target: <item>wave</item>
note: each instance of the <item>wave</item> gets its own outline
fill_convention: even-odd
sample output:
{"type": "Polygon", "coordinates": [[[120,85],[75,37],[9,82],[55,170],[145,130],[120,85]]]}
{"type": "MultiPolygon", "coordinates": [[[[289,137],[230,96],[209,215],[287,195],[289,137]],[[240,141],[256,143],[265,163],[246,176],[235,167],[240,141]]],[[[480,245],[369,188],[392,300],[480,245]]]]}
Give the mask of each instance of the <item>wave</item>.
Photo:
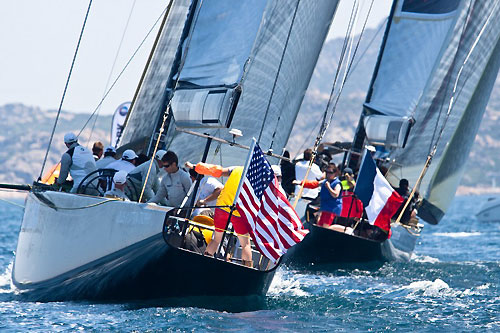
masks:
{"type": "Polygon", "coordinates": [[[425,255],[418,255],[414,253],[413,253],[410,260],[419,263],[429,263],[434,264],[440,262],[440,259],[425,255]]]}
{"type": "Polygon", "coordinates": [[[401,287],[389,293],[390,295],[401,296],[411,298],[424,296],[433,298],[437,297],[454,298],[458,298],[476,295],[481,295],[486,290],[490,288],[490,284],[486,283],[477,287],[470,288],[463,290],[457,290],[452,288],[444,281],[439,278],[433,281],[426,280],[413,282],[406,286],[401,287]]]}
{"type": "Polygon", "coordinates": [[[301,288],[301,284],[300,279],[296,274],[291,274],[290,272],[279,269],[275,274],[272,282],[268,292],[269,295],[276,295],[283,294],[295,296],[309,296],[309,293],[305,291],[301,288]]]}
{"type": "Polygon", "coordinates": [[[12,282],[11,275],[12,274],[13,262],[11,262],[7,267],[4,272],[4,273],[0,275],[0,294],[4,294],[13,293],[16,289],[12,282]]]}
{"type": "Polygon", "coordinates": [[[444,232],[442,233],[434,233],[431,235],[436,236],[446,237],[457,238],[463,238],[465,237],[478,236],[482,234],[479,232],[444,232]]]}

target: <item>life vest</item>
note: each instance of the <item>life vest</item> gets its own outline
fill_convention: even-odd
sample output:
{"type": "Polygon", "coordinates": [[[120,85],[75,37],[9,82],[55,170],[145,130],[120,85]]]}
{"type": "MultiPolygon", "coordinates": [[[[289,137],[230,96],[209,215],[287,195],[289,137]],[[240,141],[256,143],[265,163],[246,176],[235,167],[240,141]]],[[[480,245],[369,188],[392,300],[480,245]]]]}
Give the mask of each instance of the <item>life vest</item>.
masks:
{"type": "Polygon", "coordinates": [[[96,170],[96,166],[94,158],[91,152],[86,148],[80,145],[70,148],[67,152],[72,158],[72,162],[69,170],[70,174],[74,181],[73,187],[77,188],[85,177],[90,173],[96,170]]]}

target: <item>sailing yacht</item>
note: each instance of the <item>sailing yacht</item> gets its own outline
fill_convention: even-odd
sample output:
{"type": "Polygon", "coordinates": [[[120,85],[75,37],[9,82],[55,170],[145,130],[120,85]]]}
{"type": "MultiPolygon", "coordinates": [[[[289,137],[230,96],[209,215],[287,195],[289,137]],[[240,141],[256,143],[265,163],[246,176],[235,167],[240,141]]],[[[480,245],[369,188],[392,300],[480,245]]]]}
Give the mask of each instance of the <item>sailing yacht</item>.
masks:
{"type": "MultiPolygon", "coordinates": [[[[172,0],[169,6],[132,103],[120,141],[119,153],[131,148],[151,156],[159,149],[172,150],[179,156],[179,162],[203,160],[227,166],[243,164],[249,151],[240,148],[256,138],[264,150],[280,152],[285,146],[337,6],[338,1],[262,0],[243,1],[223,0],[172,0]],[[211,145],[212,139],[220,144],[211,145]]],[[[174,216],[178,207],[165,207],[142,203],[118,201],[100,197],[49,191],[35,186],[27,198],[12,274],[13,283],[22,291],[39,300],[89,299],[141,299],[193,295],[265,295],[280,262],[271,262],[254,250],[253,268],[242,265],[234,256],[224,259],[207,257],[184,248],[186,231],[192,227],[211,229],[174,216]]]]}
{"type": "MultiPolygon", "coordinates": [[[[357,170],[365,145],[373,145],[376,150],[374,157],[380,161],[379,166],[389,171],[385,175],[395,188],[403,177],[419,189],[421,200],[418,210],[418,218],[430,224],[437,224],[443,217],[452,200],[465,168],[465,163],[479,126],[500,66],[500,4],[496,1],[456,0],[413,1],[405,0],[394,0],[392,6],[378,58],[353,142],[352,152],[346,157],[349,167],[357,170]]],[[[392,237],[384,241],[376,241],[362,237],[356,231],[352,234],[318,227],[311,221],[306,225],[311,231],[310,235],[289,254],[289,262],[297,264],[356,262],[395,260],[409,260],[421,231],[422,223],[392,223],[392,237]]],[[[357,226],[353,220],[348,226],[357,226]]]]}

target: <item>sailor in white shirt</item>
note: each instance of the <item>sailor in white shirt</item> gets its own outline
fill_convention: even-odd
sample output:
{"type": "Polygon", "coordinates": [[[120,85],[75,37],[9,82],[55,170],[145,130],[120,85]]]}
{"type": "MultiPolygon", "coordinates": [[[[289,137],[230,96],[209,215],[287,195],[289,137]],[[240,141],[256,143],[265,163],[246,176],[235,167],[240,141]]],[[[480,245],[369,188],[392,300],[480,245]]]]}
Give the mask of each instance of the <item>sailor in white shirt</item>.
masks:
{"type": "MultiPolygon", "coordinates": [[[[202,208],[208,206],[215,206],[218,197],[224,185],[215,178],[211,176],[204,176],[200,181],[196,198],[195,205],[200,208],[195,209],[192,214],[193,217],[199,215],[204,211],[211,208],[202,208]]],[[[189,173],[193,182],[199,174],[192,168],[189,168],[189,173]]]]}
{"type": "MultiPolygon", "coordinates": [[[[297,162],[295,166],[295,177],[298,182],[304,180],[309,166],[309,162],[312,157],[312,149],[306,149],[303,154],[303,160],[297,162]]],[[[310,170],[308,175],[307,180],[319,180],[323,178],[323,174],[317,164],[313,163],[310,170]]],[[[319,188],[312,189],[308,189],[304,188],[302,193],[302,197],[312,199],[316,198],[319,194],[319,188]]],[[[295,192],[296,197],[300,189],[300,185],[296,185],[295,192]]]]}
{"type": "Polygon", "coordinates": [[[113,178],[114,188],[104,193],[104,196],[110,198],[118,198],[122,199],[126,201],[129,201],[129,199],[125,193],[124,190],[126,185],[127,179],[127,175],[126,171],[123,170],[116,172],[113,178]]]}
{"type": "Polygon", "coordinates": [[[119,171],[123,170],[127,172],[127,174],[135,168],[135,159],[138,157],[134,151],[130,149],[126,150],[125,150],[123,154],[121,159],[111,163],[107,165],[108,170],[109,169],[114,169],[118,171],[119,171]]]}
{"type": "Polygon", "coordinates": [[[67,133],[64,137],[65,146],[69,149],[61,156],[61,164],[59,176],[57,180],[57,185],[62,185],[66,180],[69,172],[74,182],[71,191],[74,194],[77,190],[79,185],[88,174],[96,170],[96,166],[94,158],[91,151],[79,144],[76,135],[73,133],[67,133]]]}
{"type": "Polygon", "coordinates": [[[107,168],[107,166],[111,163],[116,161],[117,160],[113,157],[116,155],[116,150],[112,145],[108,146],[104,149],[104,157],[96,161],[96,165],[97,169],[102,169],[107,168]]]}

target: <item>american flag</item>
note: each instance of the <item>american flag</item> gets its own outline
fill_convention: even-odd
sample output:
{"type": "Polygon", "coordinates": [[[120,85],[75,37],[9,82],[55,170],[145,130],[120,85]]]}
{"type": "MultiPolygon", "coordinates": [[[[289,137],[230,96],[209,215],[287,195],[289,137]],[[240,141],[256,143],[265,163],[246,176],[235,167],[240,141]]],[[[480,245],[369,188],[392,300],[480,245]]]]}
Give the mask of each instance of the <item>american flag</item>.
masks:
{"type": "Polygon", "coordinates": [[[258,145],[255,146],[247,172],[237,201],[237,209],[243,219],[250,227],[251,235],[255,245],[262,254],[275,262],[292,246],[300,242],[308,232],[303,226],[297,214],[282,191],[268,161],[267,161],[258,145]]]}

